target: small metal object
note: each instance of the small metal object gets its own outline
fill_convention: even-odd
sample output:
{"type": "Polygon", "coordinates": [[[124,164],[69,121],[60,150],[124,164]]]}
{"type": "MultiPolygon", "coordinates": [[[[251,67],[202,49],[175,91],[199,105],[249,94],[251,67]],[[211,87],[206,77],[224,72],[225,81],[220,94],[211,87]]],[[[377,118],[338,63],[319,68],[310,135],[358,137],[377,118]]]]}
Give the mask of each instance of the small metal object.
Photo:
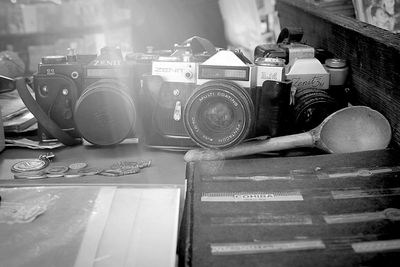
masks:
{"type": "Polygon", "coordinates": [[[14,178],[17,179],[42,179],[47,177],[45,172],[41,171],[37,172],[26,172],[18,173],[14,174],[14,178]]]}
{"type": "Polygon", "coordinates": [[[116,163],[110,166],[112,167],[109,168],[114,169],[127,168],[131,167],[135,167],[139,164],[137,162],[133,161],[123,161],[116,163]]]}
{"type": "Polygon", "coordinates": [[[60,178],[64,176],[64,173],[47,173],[46,176],[48,178],[60,178]]]}
{"type": "Polygon", "coordinates": [[[180,121],[181,120],[182,112],[182,106],[181,101],[176,101],[173,115],[173,119],[176,121],[180,121]]]}
{"type": "Polygon", "coordinates": [[[262,66],[279,67],[284,67],[285,63],[285,60],[281,58],[270,58],[260,57],[255,60],[255,64],[258,65],[262,66]]]}
{"type": "Polygon", "coordinates": [[[143,168],[150,167],[152,162],[151,160],[147,160],[145,161],[143,160],[138,162],[138,166],[141,170],[143,168]]]}
{"type": "Polygon", "coordinates": [[[11,171],[16,172],[28,172],[37,171],[45,168],[49,165],[50,161],[50,159],[54,157],[54,154],[50,153],[51,154],[44,154],[40,155],[38,159],[26,159],[19,162],[15,164],[11,167],[11,171]]]}
{"type": "Polygon", "coordinates": [[[66,166],[59,165],[61,166],[53,166],[49,167],[46,171],[46,173],[51,174],[62,174],[68,171],[70,169],[66,166]]]}
{"type": "Polygon", "coordinates": [[[103,172],[108,173],[120,175],[123,175],[123,171],[120,169],[107,169],[105,170],[101,173],[105,173],[103,172]]]}
{"type": "Polygon", "coordinates": [[[62,88],[62,94],[65,96],[67,96],[69,93],[68,89],[64,88],[63,90],[62,88]]]}
{"type": "Polygon", "coordinates": [[[41,91],[43,95],[47,95],[49,90],[48,89],[46,85],[44,85],[41,89],[41,91]]]}
{"type": "Polygon", "coordinates": [[[101,172],[98,174],[105,176],[116,177],[121,175],[115,172],[109,172],[109,170],[105,170],[101,172]]]}
{"type": "Polygon", "coordinates": [[[71,74],[71,78],[76,79],[79,77],[79,73],[77,71],[73,71],[71,74]]]}
{"type": "Polygon", "coordinates": [[[39,155],[38,159],[26,159],[19,162],[15,164],[11,167],[11,171],[16,172],[28,172],[37,171],[46,168],[50,163],[51,159],[55,157],[55,156],[52,152],[44,154],[39,155]]]}
{"type": "Polygon", "coordinates": [[[73,163],[69,165],[69,168],[73,170],[79,170],[84,168],[88,166],[88,164],[84,162],[81,162],[77,163],[73,163]]]}
{"type": "Polygon", "coordinates": [[[333,58],[329,58],[331,59],[326,59],[325,64],[325,68],[330,75],[330,85],[333,86],[344,85],[346,81],[348,75],[349,69],[347,65],[347,61],[345,59],[333,58]]]}
{"type": "Polygon", "coordinates": [[[103,171],[103,169],[95,168],[83,168],[78,170],[78,173],[84,176],[90,176],[98,174],[103,171]]]}
{"type": "MultiPolygon", "coordinates": [[[[111,170],[113,170],[117,172],[120,175],[136,174],[136,173],[140,172],[140,166],[138,162],[133,162],[126,161],[122,162],[116,163],[111,166],[111,170]]],[[[150,162],[146,162],[148,163],[143,163],[142,166],[144,167],[152,163],[150,162]]],[[[110,172],[108,171],[106,170],[106,172],[110,172]]]]}
{"type": "Polygon", "coordinates": [[[11,170],[14,172],[30,172],[40,170],[46,168],[49,164],[49,162],[41,159],[25,159],[27,160],[23,160],[15,164],[11,167],[11,170]]]}
{"type": "Polygon", "coordinates": [[[122,171],[122,175],[126,175],[139,173],[140,172],[140,168],[139,167],[135,167],[137,168],[126,169],[122,171]]]}
{"type": "Polygon", "coordinates": [[[64,177],[67,178],[75,178],[82,177],[82,175],[78,173],[75,173],[71,174],[64,174],[64,177]]]}

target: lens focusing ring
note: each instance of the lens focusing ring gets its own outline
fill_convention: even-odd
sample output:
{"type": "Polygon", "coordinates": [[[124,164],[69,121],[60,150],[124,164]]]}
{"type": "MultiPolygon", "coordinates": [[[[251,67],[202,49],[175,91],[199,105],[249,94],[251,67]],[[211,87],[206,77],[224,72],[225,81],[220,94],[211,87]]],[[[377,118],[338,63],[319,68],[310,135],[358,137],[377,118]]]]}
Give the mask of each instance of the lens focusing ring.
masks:
{"type": "Polygon", "coordinates": [[[189,98],[185,107],[184,119],[185,129],[194,142],[203,147],[210,148],[226,148],[242,142],[248,135],[254,122],[254,105],[248,92],[244,88],[233,82],[225,80],[210,81],[198,87],[189,98]]]}
{"type": "Polygon", "coordinates": [[[339,109],[338,103],[325,91],[323,90],[311,88],[305,88],[296,90],[294,110],[295,120],[294,122],[296,130],[300,132],[305,131],[309,131],[317,126],[328,116],[339,109]]]}

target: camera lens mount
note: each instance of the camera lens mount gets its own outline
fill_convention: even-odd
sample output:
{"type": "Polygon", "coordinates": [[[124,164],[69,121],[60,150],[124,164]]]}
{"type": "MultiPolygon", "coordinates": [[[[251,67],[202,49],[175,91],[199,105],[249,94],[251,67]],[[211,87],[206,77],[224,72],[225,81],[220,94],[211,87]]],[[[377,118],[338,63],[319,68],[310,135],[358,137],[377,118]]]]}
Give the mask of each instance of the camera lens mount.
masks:
{"type": "Polygon", "coordinates": [[[243,141],[249,133],[254,121],[254,106],[249,94],[244,88],[233,82],[226,80],[214,80],[205,83],[197,88],[189,98],[186,104],[184,114],[184,119],[185,129],[194,142],[203,147],[220,149],[230,147],[243,141]]]}

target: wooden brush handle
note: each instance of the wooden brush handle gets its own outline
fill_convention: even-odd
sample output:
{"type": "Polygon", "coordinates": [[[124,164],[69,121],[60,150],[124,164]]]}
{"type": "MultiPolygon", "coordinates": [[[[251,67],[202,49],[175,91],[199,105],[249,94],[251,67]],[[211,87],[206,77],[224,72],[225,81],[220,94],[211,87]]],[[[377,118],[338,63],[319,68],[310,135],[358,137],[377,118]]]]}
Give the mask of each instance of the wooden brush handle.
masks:
{"type": "Polygon", "coordinates": [[[267,140],[259,141],[252,141],[243,143],[233,147],[222,150],[210,149],[196,149],[190,150],[185,154],[184,159],[187,162],[194,161],[217,160],[222,160],[230,158],[249,155],[266,152],[278,151],[288,149],[303,147],[313,147],[315,144],[315,139],[310,131],[303,133],[285,136],[271,138],[267,140]]]}

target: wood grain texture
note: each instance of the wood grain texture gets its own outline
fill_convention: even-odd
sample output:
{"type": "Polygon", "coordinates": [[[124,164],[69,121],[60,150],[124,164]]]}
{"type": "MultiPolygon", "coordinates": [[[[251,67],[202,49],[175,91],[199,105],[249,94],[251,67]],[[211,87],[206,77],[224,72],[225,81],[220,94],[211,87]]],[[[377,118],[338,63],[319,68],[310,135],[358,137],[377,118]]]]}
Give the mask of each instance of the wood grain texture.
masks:
{"type": "Polygon", "coordinates": [[[339,14],[332,14],[302,0],[277,0],[276,6],[279,16],[281,27],[303,27],[304,35],[302,41],[316,48],[323,48],[333,53],[337,57],[348,59],[351,68],[350,83],[352,90],[351,104],[366,105],[381,112],[390,122],[393,136],[391,145],[398,148],[400,144],[400,41],[400,35],[396,34],[339,14]]]}

